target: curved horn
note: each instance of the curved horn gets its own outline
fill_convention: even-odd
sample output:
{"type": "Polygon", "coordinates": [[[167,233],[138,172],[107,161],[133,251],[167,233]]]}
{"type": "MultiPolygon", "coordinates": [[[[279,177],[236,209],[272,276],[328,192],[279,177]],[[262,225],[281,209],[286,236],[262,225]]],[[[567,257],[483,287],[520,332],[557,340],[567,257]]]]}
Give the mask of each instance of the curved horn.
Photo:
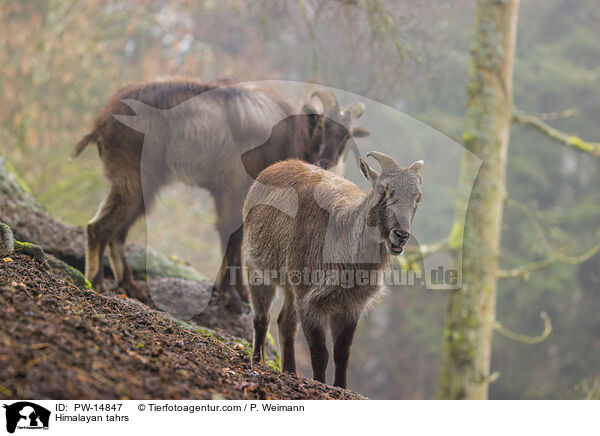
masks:
{"type": "Polygon", "coordinates": [[[374,151],[367,154],[367,155],[372,157],[378,161],[382,168],[382,171],[386,171],[400,166],[389,156],[383,153],[374,151]]]}
{"type": "Polygon", "coordinates": [[[324,111],[334,108],[339,109],[339,104],[334,94],[329,91],[325,90],[318,90],[311,93],[311,98],[317,96],[322,102],[324,107],[324,111]]]}

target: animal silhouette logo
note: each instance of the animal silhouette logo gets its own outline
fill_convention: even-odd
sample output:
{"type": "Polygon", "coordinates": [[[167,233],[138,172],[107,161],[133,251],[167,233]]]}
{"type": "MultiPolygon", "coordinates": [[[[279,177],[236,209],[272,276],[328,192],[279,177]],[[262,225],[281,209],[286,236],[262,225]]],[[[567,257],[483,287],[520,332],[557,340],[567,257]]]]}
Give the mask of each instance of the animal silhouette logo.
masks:
{"type": "Polygon", "coordinates": [[[17,428],[22,429],[48,429],[50,416],[51,412],[43,407],[31,402],[22,401],[8,405],[4,405],[6,417],[6,429],[10,434],[14,433],[17,428]]]}

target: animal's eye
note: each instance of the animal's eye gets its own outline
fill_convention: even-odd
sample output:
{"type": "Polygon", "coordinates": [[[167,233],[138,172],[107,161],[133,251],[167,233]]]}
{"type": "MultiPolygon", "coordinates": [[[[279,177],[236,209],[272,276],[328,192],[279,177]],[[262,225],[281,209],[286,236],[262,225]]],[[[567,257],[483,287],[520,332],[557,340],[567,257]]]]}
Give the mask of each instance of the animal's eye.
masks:
{"type": "Polygon", "coordinates": [[[420,203],[420,202],[422,198],[422,194],[419,194],[416,199],[416,203],[420,203]]]}

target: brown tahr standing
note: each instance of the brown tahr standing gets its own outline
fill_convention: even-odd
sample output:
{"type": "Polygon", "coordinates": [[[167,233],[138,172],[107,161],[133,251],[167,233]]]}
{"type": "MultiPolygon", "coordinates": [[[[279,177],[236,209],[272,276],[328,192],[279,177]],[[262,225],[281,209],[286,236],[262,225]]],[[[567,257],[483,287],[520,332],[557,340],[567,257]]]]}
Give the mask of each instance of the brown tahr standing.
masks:
{"type": "Polygon", "coordinates": [[[270,319],[269,310],[277,285],[284,289],[284,303],[278,319],[283,371],[296,373],[294,344],[299,321],[309,345],[314,379],[323,382],[329,356],[326,346],[325,332],[330,328],[334,342],[335,385],[346,388],[350,349],[357,323],[369,304],[383,289],[383,272],[391,255],[401,254],[410,236],[411,224],[421,196],[421,160],[403,170],[390,157],[381,153],[371,152],[383,168],[380,175],[360,158],[360,169],[374,188],[367,194],[348,180],[296,159],[274,164],[263,171],[251,187],[244,205],[244,230],[242,256],[254,313],[253,363],[264,361],[266,336],[270,319]]]}

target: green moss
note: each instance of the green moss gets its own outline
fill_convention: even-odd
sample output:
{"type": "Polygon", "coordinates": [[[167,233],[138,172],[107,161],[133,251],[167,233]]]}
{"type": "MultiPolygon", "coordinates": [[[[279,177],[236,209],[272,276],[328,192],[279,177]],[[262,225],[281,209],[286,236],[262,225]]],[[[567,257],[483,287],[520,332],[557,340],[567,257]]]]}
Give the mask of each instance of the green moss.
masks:
{"type": "Polygon", "coordinates": [[[31,250],[35,248],[39,248],[40,247],[32,243],[28,242],[15,241],[15,245],[16,249],[20,249],[31,250]]]}
{"type": "Polygon", "coordinates": [[[271,360],[267,359],[265,363],[271,369],[275,371],[281,372],[281,359],[279,353],[275,352],[275,359],[271,360]]]}
{"type": "Polygon", "coordinates": [[[574,147],[579,149],[593,154],[597,153],[593,144],[586,142],[579,137],[575,136],[571,136],[570,138],[569,136],[569,144],[574,147]]]}
{"type": "Polygon", "coordinates": [[[15,251],[24,254],[28,255],[32,257],[37,261],[41,263],[46,262],[46,256],[42,248],[32,243],[26,242],[15,241],[14,246],[15,251]]]}
{"type": "Polygon", "coordinates": [[[583,144],[583,140],[580,138],[576,136],[572,136],[569,138],[569,142],[572,146],[579,147],[583,144]]]}
{"type": "Polygon", "coordinates": [[[70,265],[57,259],[53,259],[53,263],[58,260],[59,264],[58,265],[54,264],[56,266],[63,269],[67,274],[73,278],[77,285],[85,288],[86,289],[92,289],[91,283],[86,279],[82,272],[70,265]]]}
{"type": "Polygon", "coordinates": [[[200,334],[205,337],[208,338],[212,339],[216,341],[222,342],[223,338],[219,336],[208,330],[201,328],[194,328],[193,331],[200,334]]]}
{"type": "Polygon", "coordinates": [[[267,359],[266,364],[267,366],[276,371],[281,371],[281,357],[278,351],[276,351],[277,349],[277,345],[275,340],[271,334],[267,332],[267,339],[269,343],[272,347],[274,351],[274,358],[270,360],[271,359],[267,359]]]}
{"type": "Polygon", "coordinates": [[[177,318],[176,318],[168,313],[164,312],[162,315],[165,319],[169,320],[171,323],[175,324],[181,328],[188,331],[194,332],[198,332],[198,330],[201,330],[200,333],[203,333],[204,331],[191,324],[177,318]]]}
{"type": "Polygon", "coordinates": [[[243,341],[242,343],[244,347],[243,350],[246,355],[251,358],[252,354],[253,348],[251,343],[247,341],[243,341]]]}

